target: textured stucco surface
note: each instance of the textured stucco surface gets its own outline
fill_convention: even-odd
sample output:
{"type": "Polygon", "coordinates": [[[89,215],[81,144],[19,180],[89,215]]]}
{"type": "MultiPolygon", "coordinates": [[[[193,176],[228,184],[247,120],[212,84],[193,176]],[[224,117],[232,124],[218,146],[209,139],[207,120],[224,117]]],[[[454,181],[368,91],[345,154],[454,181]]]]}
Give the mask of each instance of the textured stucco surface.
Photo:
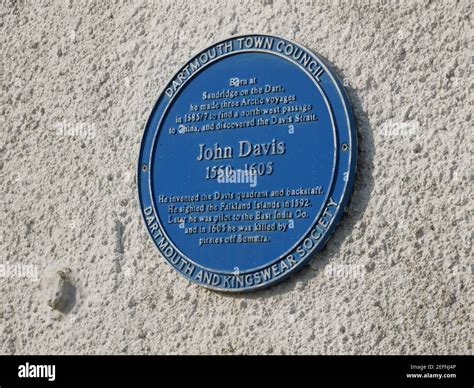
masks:
{"type": "Polygon", "coordinates": [[[0,354],[47,353],[72,353],[341,354],[447,354],[472,352],[472,195],[472,4],[468,1],[223,1],[39,2],[2,0],[0,11],[0,42],[2,55],[0,172],[1,194],[0,261],[4,269],[0,282],[0,354]],[[247,295],[224,295],[190,284],[161,259],[141,220],[135,188],[135,165],[143,128],[154,101],[168,80],[194,53],[223,38],[248,33],[269,33],[293,39],[327,57],[344,83],[355,110],[359,139],[359,160],[357,180],[351,204],[327,247],[301,273],[270,289],[247,295]],[[34,264],[38,281],[5,270],[34,264]],[[58,270],[67,281],[62,287],[58,270]]]}

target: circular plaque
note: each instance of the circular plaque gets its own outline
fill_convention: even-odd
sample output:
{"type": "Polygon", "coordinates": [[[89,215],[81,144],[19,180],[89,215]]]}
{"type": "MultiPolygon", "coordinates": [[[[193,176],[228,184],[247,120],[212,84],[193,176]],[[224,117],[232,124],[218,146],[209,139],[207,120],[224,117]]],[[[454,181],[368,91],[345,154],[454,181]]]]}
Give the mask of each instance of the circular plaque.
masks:
{"type": "Polygon", "coordinates": [[[137,180],[140,203],[145,224],[158,249],[171,266],[190,280],[211,289],[242,292],[266,287],[283,279],[302,267],[314,253],[322,248],[333,231],[343,213],[351,192],[355,175],[357,148],[355,123],[348,99],[336,76],[320,57],[298,44],[278,37],[265,35],[248,35],[228,39],[203,50],[185,64],[171,80],[157,100],[145,127],[138,163],[137,180]]]}

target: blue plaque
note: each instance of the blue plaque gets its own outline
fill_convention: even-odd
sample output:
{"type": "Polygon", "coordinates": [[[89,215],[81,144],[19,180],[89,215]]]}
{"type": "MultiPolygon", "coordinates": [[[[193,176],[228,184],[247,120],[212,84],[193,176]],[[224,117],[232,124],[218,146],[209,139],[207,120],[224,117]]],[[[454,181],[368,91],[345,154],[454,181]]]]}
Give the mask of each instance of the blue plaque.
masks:
{"type": "Polygon", "coordinates": [[[198,53],[176,73],[157,100],[145,128],[139,156],[137,178],[139,198],[145,224],[156,246],[170,265],[191,281],[212,289],[239,292],[259,289],[278,282],[299,269],[326,243],[341,217],[348,202],[355,175],[357,151],[355,122],[347,96],[335,75],[319,56],[296,43],[279,37],[263,35],[247,35],[224,40],[198,53]]]}

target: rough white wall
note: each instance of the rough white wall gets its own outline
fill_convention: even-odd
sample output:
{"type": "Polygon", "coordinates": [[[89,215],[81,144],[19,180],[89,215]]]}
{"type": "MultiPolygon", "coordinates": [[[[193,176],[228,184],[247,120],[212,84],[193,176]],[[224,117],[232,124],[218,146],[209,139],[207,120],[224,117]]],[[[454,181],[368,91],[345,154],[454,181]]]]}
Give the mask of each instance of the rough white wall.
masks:
{"type": "Polygon", "coordinates": [[[471,159],[472,137],[472,3],[468,1],[393,1],[384,0],[330,1],[215,1],[47,2],[2,0],[0,10],[2,63],[1,106],[1,150],[0,297],[1,353],[230,353],[287,354],[296,353],[431,354],[472,353],[469,313],[472,308],[471,280],[472,234],[471,159]],[[142,224],[135,188],[135,163],[144,124],[159,93],[176,70],[199,50],[228,36],[247,33],[270,33],[294,39],[329,59],[344,82],[357,117],[360,150],[357,182],[350,207],[327,247],[301,273],[271,289],[247,295],[224,295],[191,284],[164,263],[142,224]]]}

